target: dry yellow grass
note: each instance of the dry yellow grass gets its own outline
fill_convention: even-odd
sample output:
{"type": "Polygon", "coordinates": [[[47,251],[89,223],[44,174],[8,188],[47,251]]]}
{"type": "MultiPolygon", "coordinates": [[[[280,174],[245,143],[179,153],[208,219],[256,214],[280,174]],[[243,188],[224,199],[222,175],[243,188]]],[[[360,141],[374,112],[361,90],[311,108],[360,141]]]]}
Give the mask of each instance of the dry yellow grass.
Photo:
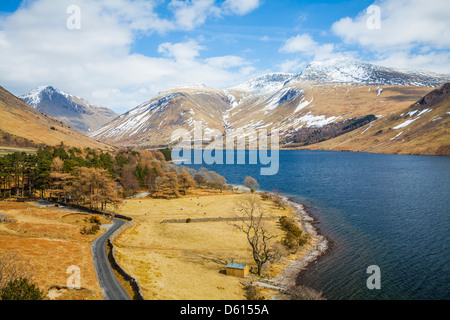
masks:
{"type": "MultiPolygon", "coordinates": [[[[252,267],[256,266],[252,259],[252,254],[245,235],[227,221],[213,222],[161,223],[165,219],[223,218],[236,217],[237,209],[236,200],[245,195],[229,193],[219,194],[204,196],[193,195],[171,200],[153,199],[141,199],[127,200],[122,209],[122,213],[135,218],[135,226],[127,230],[117,238],[115,242],[119,264],[136,277],[142,288],[146,299],[177,300],[189,299],[198,300],[220,299],[239,300],[244,299],[243,283],[249,280],[225,275],[226,263],[231,261],[248,264],[252,267]]],[[[263,201],[268,216],[275,217],[294,214],[291,209],[282,210],[277,208],[269,201],[263,201]]],[[[283,234],[278,225],[278,219],[267,221],[268,229],[280,240],[283,234]]]]}
{"type": "Polygon", "coordinates": [[[34,269],[36,278],[35,283],[47,294],[50,290],[60,299],[103,299],[93,263],[90,242],[98,235],[80,235],[81,228],[88,223],[84,221],[86,214],[71,214],[67,211],[63,211],[56,208],[41,208],[32,203],[18,203],[0,202],[0,212],[16,222],[0,224],[0,252],[14,251],[34,269]],[[67,268],[73,265],[79,266],[81,273],[81,290],[51,290],[52,287],[66,287],[68,278],[71,274],[67,272],[67,268]]]}

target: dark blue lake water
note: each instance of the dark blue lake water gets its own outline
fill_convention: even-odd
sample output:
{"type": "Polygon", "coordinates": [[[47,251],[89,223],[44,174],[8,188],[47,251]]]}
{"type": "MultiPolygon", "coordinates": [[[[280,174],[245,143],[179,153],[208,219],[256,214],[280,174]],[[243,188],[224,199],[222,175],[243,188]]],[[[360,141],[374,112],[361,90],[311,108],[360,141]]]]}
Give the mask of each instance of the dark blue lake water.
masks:
{"type": "Polygon", "coordinates": [[[298,279],[302,284],[321,291],[327,299],[450,299],[450,157],[394,155],[319,151],[280,151],[280,164],[278,174],[270,176],[260,176],[261,165],[188,165],[193,168],[205,167],[224,176],[229,184],[242,184],[245,176],[249,175],[257,179],[263,190],[271,191],[277,189],[297,201],[305,204],[307,209],[318,221],[317,228],[332,241],[331,250],[310,266],[308,271],[301,274],[298,279]],[[367,267],[371,265],[378,265],[381,271],[381,289],[368,290],[366,283],[368,276],[367,267]]]}

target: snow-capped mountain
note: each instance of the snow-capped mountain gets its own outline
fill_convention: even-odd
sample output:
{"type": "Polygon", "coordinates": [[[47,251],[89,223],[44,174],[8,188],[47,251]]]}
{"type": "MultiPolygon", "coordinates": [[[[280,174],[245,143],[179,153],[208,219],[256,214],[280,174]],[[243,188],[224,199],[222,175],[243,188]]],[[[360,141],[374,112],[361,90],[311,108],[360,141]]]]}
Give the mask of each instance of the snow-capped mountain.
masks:
{"type": "Polygon", "coordinates": [[[58,145],[62,142],[67,146],[82,148],[88,147],[98,149],[111,149],[110,146],[100,143],[65,125],[61,121],[44,114],[33,108],[0,86],[0,144],[4,146],[21,147],[31,147],[36,148],[44,144],[53,146],[58,145]]]}
{"type": "Polygon", "coordinates": [[[182,128],[192,132],[194,125],[201,122],[205,132],[227,134],[234,130],[261,129],[271,130],[278,129],[285,142],[301,128],[322,127],[326,125],[373,115],[370,119],[383,117],[406,108],[429,92],[431,88],[450,81],[450,76],[434,75],[430,73],[407,72],[375,66],[368,63],[346,59],[336,59],[325,62],[313,62],[300,74],[273,73],[257,77],[241,84],[227,89],[215,89],[202,86],[191,86],[183,88],[175,88],[162,93],[112,121],[90,135],[101,141],[124,146],[135,145],[144,147],[148,146],[167,145],[174,130],[182,128]]]}
{"type": "Polygon", "coordinates": [[[19,97],[21,99],[29,105],[41,112],[62,121],[67,125],[72,127],[77,130],[85,133],[96,130],[119,115],[107,108],[92,104],[85,100],[57,89],[51,86],[42,86],[36,88],[25,94],[19,97]]]}
{"type": "Polygon", "coordinates": [[[230,100],[224,91],[203,86],[189,86],[176,88],[166,91],[123,114],[90,135],[96,139],[120,145],[154,146],[167,144],[175,130],[182,128],[192,132],[196,123],[201,123],[207,133],[214,130],[223,133],[225,129],[223,123],[223,115],[230,106],[230,100]]]}
{"type": "Polygon", "coordinates": [[[342,83],[372,85],[408,85],[428,87],[437,87],[450,80],[450,75],[441,75],[428,72],[412,71],[388,68],[360,61],[347,58],[338,58],[320,62],[312,62],[304,69],[299,78],[305,80],[316,81],[324,83],[342,83]]]}

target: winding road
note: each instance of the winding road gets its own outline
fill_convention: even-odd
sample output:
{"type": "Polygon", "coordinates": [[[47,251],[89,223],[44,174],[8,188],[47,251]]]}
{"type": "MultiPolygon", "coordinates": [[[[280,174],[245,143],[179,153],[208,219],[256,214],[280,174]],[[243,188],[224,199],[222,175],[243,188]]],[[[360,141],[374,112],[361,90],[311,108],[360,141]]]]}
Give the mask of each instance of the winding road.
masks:
{"type": "MultiPolygon", "coordinates": [[[[120,219],[113,219],[114,224],[110,225],[104,234],[96,239],[91,244],[91,249],[93,257],[95,269],[96,271],[99,283],[101,289],[105,300],[131,300],[130,296],[127,293],[116,277],[108,259],[106,248],[106,244],[109,237],[119,228],[127,222],[120,219]]],[[[53,208],[55,204],[40,198],[35,204],[42,207],[47,207],[52,206],[53,208]]],[[[75,209],[68,206],[59,205],[58,210],[65,210],[79,212],[81,209],[75,209]]]]}
{"type": "Polygon", "coordinates": [[[91,245],[92,255],[93,253],[94,265],[96,270],[99,283],[101,289],[105,300],[132,300],[123,287],[119,282],[113,271],[108,259],[106,249],[106,244],[109,237],[127,221],[113,218],[114,224],[108,228],[106,232],[101,236],[93,241],[91,245]]]}

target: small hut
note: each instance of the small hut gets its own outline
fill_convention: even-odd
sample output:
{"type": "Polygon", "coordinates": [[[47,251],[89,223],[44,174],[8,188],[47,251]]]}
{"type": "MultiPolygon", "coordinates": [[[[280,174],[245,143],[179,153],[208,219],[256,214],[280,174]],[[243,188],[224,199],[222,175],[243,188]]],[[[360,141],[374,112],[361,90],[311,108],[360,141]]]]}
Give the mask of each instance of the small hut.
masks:
{"type": "Polygon", "coordinates": [[[226,274],[229,275],[241,277],[245,277],[249,272],[249,266],[245,264],[234,263],[232,262],[230,263],[228,263],[226,267],[226,274]]]}

